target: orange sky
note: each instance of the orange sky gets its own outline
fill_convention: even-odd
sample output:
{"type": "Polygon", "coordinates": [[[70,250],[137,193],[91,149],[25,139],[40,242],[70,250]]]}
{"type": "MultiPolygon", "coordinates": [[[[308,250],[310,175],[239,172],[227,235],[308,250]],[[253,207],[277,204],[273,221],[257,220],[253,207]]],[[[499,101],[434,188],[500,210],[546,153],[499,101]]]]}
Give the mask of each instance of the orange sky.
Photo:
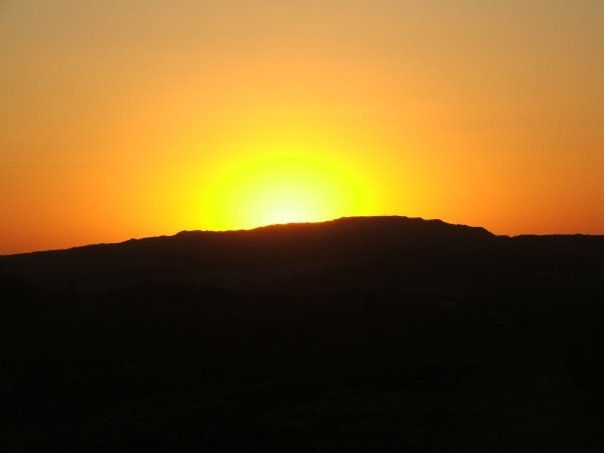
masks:
{"type": "Polygon", "coordinates": [[[413,1],[359,0],[81,1],[9,0],[0,1],[0,254],[173,233],[183,229],[243,228],[274,221],[319,220],[346,215],[401,214],[483,226],[498,234],[539,233],[604,233],[604,7],[602,0],[413,1]]]}

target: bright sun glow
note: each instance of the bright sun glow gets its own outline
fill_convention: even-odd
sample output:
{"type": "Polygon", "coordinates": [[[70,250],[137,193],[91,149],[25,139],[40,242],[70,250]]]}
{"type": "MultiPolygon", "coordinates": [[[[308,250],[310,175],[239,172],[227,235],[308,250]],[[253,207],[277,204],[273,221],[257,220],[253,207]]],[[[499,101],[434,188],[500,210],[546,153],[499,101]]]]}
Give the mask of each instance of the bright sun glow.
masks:
{"type": "Polygon", "coordinates": [[[350,169],[345,167],[342,163],[327,159],[324,155],[312,156],[301,153],[283,153],[275,152],[238,160],[222,172],[208,191],[203,210],[205,227],[217,230],[247,228],[278,223],[320,221],[352,214],[363,214],[367,205],[367,194],[350,169]]]}

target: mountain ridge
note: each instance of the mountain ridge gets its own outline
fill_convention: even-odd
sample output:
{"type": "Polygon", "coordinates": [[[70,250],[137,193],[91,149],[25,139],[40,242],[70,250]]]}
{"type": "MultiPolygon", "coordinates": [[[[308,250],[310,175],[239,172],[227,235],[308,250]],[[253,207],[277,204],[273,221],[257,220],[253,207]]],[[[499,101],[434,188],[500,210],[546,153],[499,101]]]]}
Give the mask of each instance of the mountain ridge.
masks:
{"type": "Polygon", "coordinates": [[[171,236],[157,236],[106,244],[95,244],[59,250],[0,256],[0,276],[4,275],[4,280],[21,279],[40,287],[64,290],[76,283],[88,291],[128,286],[137,282],[167,279],[188,279],[231,288],[248,285],[256,290],[264,290],[287,278],[297,280],[296,290],[316,284],[317,278],[307,276],[315,272],[336,276],[343,288],[349,273],[361,275],[357,281],[384,280],[388,275],[386,286],[395,284],[401,271],[420,280],[430,276],[456,275],[463,280],[461,269],[483,276],[490,281],[513,268],[532,266],[536,269],[548,269],[557,263],[597,264],[604,247],[604,236],[496,236],[483,228],[449,224],[440,220],[390,216],[386,217],[346,217],[325,222],[277,224],[248,230],[216,231],[182,231],[171,236]]]}
{"type": "Polygon", "coordinates": [[[110,247],[157,240],[189,238],[230,237],[241,235],[249,237],[254,235],[275,232],[286,234],[295,230],[328,228],[337,227],[361,227],[386,225],[397,226],[432,228],[439,228],[465,232],[492,238],[511,239],[534,238],[604,238],[604,235],[573,233],[533,234],[529,233],[516,235],[497,235],[482,226],[475,226],[445,222],[440,219],[426,219],[419,217],[412,217],[393,215],[389,216],[347,216],[324,221],[310,222],[293,222],[265,225],[247,229],[217,230],[182,230],[173,234],[141,237],[114,242],[104,242],[85,244],[64,248],[40,250],[19,253],[5,254],[0,254],[0,260],[7,257],[78,251],[103,247],[110,247]]]}
{"type": "Polygon", "coordinates": [[[222,236],[232,236],[236,234],[248,234],[261,233],[279,230],[285,232],[292,229],[326,227],[341,225],[355,226],[367,222],[375,223],[408,222],[416,224],[433,225],[438,225],[446,227],[460,228],[485,233],[494,237],[508,237],[504,235],[495,235],[483,227],[449,223],[439,219],[426,219],[419,217],[412,217],[391,215],[393,216],[346,216],[324,221],[310,222],[293,222],[265,225],[247,229],[215,230],[182,230],[173,234],[130,238],[122,241],[112,242],[102,242],[78,245],[71,247],[54,249],[36,250],[27,252],[8,254],[0,254],[0,258],[6,257],[70,251],[80,249],[107,246],[123,245],[135,242],[169,238],[209,236],[215,237],[222,236]]]}

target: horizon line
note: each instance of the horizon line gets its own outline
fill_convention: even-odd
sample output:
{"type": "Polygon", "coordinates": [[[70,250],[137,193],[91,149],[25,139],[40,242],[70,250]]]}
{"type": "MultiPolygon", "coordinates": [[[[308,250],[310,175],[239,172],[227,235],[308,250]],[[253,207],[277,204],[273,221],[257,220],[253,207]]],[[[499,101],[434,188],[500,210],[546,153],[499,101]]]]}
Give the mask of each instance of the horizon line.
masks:
{"type": "Polygon", "coordinates": [[[0,253],[0,257],[4,257],[53,252],[61,252],[90,247],[118,245],[141,240],[176,237],[185,233],[214,233],[218,234],[251,232],[274,227],[302,226],[326,224],[344,220],[379,219],[397,219],[418,220],[426,222],[438,222],[453,226],[481,229],[487,232],[496,238],[548,237],[599,237],[604,236],[604,234],[574,233],[549,233],[545,234],[529,233],[523,233],[515,235],[497,234],[493,233],[485,227],[458,223],[450,223],[438,218],[409,217],[404,215],[385,214],[383,215],[372,215],[344,216],[325,220],[315,221],[299,221],[268,224],[247,228],[218,230],[206,229],[181,230],[171,234],[162,234],[153,236],[133,237],[124,240],[120,240],[113,242],[101,242],[82,244],[63,248],[34,250],[14,253],[0,253]]]}

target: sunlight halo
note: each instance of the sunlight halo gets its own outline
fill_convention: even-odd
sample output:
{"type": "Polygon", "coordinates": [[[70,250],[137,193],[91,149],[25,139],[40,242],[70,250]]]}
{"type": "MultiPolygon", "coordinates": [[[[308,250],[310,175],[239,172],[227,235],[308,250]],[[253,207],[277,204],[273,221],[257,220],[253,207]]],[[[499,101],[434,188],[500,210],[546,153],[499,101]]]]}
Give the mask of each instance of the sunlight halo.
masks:
{"type": "Polygon", "coordinates": [[[252,154],[224,164],[223,168],[217,170],[213,179],[208,185],[202,201],[202,221],[205,228],[215,230],[245,229],[270,224],[321,221],[344,216],[365,214],[369,207],[369,196],[367,188],[351,164],[324,153],[312,154],[300,151],[281,152],[277,150],[252,154]]]}

